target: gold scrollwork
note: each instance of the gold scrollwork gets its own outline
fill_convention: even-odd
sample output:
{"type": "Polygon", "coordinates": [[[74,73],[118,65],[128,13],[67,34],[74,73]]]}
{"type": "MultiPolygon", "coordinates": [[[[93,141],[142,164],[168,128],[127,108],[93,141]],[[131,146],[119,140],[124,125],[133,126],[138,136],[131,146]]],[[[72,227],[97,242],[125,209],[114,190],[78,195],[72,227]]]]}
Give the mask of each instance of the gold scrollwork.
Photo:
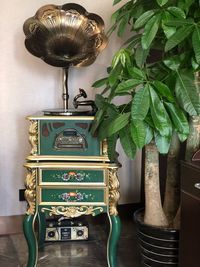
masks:
{"type": "Polygon", "coordinates": [[[109,168],[109,214],[111,215],[115,215],[115,217],[118,213],[117,208],[117,204],[120,197],[119,188],[119,182],[118,178],[117,173],[118,168],[109,168]]]}
{"type": "Polygon", "coordinates": [[[30,121],[29,134],[29,141],[30,143],[32,148],[30,154],[33,155],[37,154],[38,152],[38,121],[32,120],[30,121]]]}
{"type": "Polygon", "coordinates": [[[55,215],[61,215],[68,218],[75,218],[84,215],[90,215],[95,216],[95,211],[103,212],[103,208],[102,207],[98,207],[94,208],[93,206],[89,206],[73,207],[69,207],[57,206],[59,207],[43,208],[41,210],[42,212],[49,211],[49,214],[50,216],[55,215]]]}
{"type": "Polygon", "coordinates": [[[28,167],[27,171],[28,171],[25,182],[25,186],[26,188],[25,193],[25,197],[28,203],[28,208],[26,214],[29,215],[33,215],[35,212],[36,193],[36,169],[29,169],[28,167]]]}

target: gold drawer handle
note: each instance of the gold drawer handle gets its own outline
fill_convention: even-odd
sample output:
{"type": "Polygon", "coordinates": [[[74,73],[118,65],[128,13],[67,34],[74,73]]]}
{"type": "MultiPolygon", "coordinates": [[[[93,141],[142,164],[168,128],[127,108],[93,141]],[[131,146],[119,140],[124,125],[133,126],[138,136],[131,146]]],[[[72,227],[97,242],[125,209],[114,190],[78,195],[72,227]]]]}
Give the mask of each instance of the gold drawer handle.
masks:
{"type": "Polygon", "coordinates": [[[195,188],[200,189],[200,183],[195,183],[194,186],[195,188]]]}

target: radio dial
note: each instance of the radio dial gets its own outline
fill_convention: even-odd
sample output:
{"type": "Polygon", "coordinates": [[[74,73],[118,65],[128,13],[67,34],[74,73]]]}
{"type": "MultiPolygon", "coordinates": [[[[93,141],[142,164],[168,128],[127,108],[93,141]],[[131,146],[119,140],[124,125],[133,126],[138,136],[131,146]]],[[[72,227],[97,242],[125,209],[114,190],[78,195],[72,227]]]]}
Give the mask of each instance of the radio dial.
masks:
{"type": "Polygon", "coordinates": [[[50,231],[48,234],[48,236],[52,238],[55,237],[55,232],[54,231],[50,231]]]}
{"type": "Polygon", "coordinates": [[[83,236],[84,233],[83,230],[78,230],[77,232],[77,236],[80,236],[78,237],[83,236]]]}

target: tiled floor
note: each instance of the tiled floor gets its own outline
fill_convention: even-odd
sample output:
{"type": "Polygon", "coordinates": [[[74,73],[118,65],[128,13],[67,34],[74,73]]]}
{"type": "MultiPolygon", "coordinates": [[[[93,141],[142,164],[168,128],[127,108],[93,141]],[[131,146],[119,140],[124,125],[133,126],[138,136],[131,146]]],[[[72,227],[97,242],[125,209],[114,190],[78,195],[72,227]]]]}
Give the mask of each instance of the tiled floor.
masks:
{"type": "MultiPolygon", "coordinates": [[[[104,225],[94,222],[90,222],[90,239],[87,241],[60,242],[46,243],[44,250],[39,252],[39,260],[37,266],[40,267],[59,267],[63,266],[70,267],[107,267],[106,255],[107,227],[107,221],[104,225]]],[[[22,234],[15,234],[17,235],[4,236],[0,236],[0,267],[25,267],[27,259],[27,249],[26,242],[22,234]]],[[[122,220],[122,231],[119,243],[118,252],[118,267],[140,267],[139,263],[134,224],[131,220],[122,220]]]]}

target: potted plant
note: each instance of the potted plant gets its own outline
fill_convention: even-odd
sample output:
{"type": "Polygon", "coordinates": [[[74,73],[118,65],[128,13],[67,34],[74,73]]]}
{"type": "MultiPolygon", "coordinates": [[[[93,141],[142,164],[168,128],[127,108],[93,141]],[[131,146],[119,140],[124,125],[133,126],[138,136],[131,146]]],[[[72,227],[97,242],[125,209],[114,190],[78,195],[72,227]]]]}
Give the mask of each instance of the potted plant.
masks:
{"type": "MultiPolygon", "coordinates": [[[[122,48],[114,55],[111,65],[107,70],[108,76],[94,83],[95,88],[103,87],[102,93],[96,95],[96,103],[98,110],[92,128],[93,133],[97,132],[98,136],[101,140],[107,138],[110,159],[114,160],[117,156],[115,149],[118,138],[127,156],[133,159],[138,149],[145,148],[145,203],[144,216],[136,220],[141,222],[140,233],[145,226],[150,226],[147,233],[157,234],[161,229],[161,236],[166,232],[178,234],[173,228],[177,228],[177,213],[180,199],[179,190],[178,160],[180,152],[180,142],[187,140],[186,153],[186,158],[190,160],[191,154],[199,147],[200,107],[200,93],[198,85],[198,77],[200,66],[200,6],[199,1],[191,0],[154,0],[150,1],[140,0],[129,0],[112,15],[113,25],[110,30],[110,35],[115,29],[120,37],[128,27],[131,35],[122,48]],[[165,190],[165,195],[163,204],[161,200],[159,173],[159,153],[167,155],[168,166],[165,190]],[[118,104],[114,101],[118,98],[118,104]],[[176,222],[174,227],[174,217],[176,222]]],[[[162,266],[163,258],[159,256],[152,261],[147,260],[151,255],[152,246],[148,244],[144,249],[144,245],[151,241],[144,239],[142,244],[144,257],[148,266],[162,266]]],[[[172,257],[167,257],[168,264],[176,264],[177,259],[171,251],[172,257]]],[[[160,255],[160,251],[155,250],[152,255],[160,255]]],[[[114,0],[114,4],[118,4],[122,0],[114,0]]],[[[153,243],[153,247],[160,246],[153,243]]],[[[161,253],[166,254],[166,249],[161,253]]],[[[167,247],[172,245],[167,243],[167,247]]]]}

